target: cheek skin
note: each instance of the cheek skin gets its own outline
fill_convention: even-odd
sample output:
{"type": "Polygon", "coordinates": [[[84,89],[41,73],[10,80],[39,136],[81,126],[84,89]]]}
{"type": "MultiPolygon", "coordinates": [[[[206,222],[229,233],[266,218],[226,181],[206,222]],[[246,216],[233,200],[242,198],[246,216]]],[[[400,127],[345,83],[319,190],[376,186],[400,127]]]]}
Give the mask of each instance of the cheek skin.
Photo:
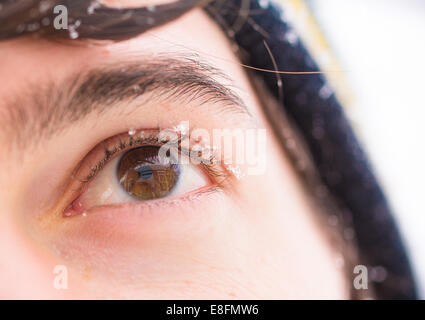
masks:
{"type": "Polygon", "coordinates": [[[190,204],[165,206],[158,210],[129,209],[125,208],[114,211],[109,209],[92,213],[86,217],[76,217],[69,220],[51,241],[66,261],[72,261],[70,274],[76,275],[74,280],[78,285],[77,293],[88,292],[80,288],[90,288],[90,295],[99,295],[98,288],[102,288],[102,297],[116,296],[118,286],[120,294],[128,297],[135,296],[143,298],[177,298],[181,297],[192,298],[222,297],[227,288],[238,287],[233,282],[240,278],[251,264],[250,257],[245,254],[243,239],[247,237],[245,223],[240,217],[244,213],[234,214],[240,210],[222,193],[214,194],[200,195],[198,200],[192,200],[190,204]],[[182,286],[187,288],[181,293],[182,286]],[[90,276],[85,275],[90,269],[90,276]]]}
{"type": "Polygon", "coordinates": [[[251,254],[257,254],[257,258],[263,262],[256,271],[262,273],[267,280],[272,274],[275,289],[274,296],[286,299],[348,299],[348,287],[343,270],[335,263],[337,255],[332,249],[318,217],[323,213],[317,211],[311,201],[306,195],[286,157],[282,155],[273,136],[268,136],[268,151],[266,173],[262,176],[248,176],[239,187],[242,210],[249,235],[247,247],[251,248],[251,254]],[[266,185],[261,181],[267,181],[266,185]]]}

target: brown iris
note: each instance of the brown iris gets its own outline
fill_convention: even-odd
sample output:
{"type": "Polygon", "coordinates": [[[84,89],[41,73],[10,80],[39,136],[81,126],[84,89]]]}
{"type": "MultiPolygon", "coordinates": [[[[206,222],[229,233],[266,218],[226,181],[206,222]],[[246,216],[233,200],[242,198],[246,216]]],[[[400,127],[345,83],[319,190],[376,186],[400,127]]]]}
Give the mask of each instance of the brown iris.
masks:
{"type": "Polygon", "coordinates": [[[139,200],[147,200],[159,198],[167,196],[175,186],[179,177],[179,166],[175,164],[162,164],[158,155],[159,147],[153,146],[146,146],[131,150],[123,155],[119,163],[117,172],[119,181],[123,188],[131,195],[135,197],[139,200]]]}

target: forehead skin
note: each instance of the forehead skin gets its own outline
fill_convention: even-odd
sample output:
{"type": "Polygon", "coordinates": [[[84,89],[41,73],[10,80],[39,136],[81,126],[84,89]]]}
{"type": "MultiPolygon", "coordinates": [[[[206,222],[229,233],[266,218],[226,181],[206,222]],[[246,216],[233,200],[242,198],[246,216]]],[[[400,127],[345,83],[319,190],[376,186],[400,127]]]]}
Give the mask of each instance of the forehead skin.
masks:
{"type": "MultiPolygon", "coordinates": [[[[25,170],[38,167],[28,159],[18,166],[15,160],[23,150],[14,150],[5,157],[0,156],[0,161],[9,171],[0,175],[0,185],[11,186],[0,195],[0,284],[0,297],[44,297],[67,298],[78,297],[177,298],[347,298],[347,288],[341,271],[334,264],[334,253],[320,228],[312,217],[316,214],[309,204],[287,160],[278,147],[261,113],[261,108],[254,92],[230,45],[216,25],[201,10],[194,10],[178,20],[128,41],[120,43],[102,44],[59,43],[35,38],[20,39],[0,43],[0,60],[2,64],[0,71],[0,109],[10,107],[5,103],[12,94],[24,93],[26,85],[50,80],[58,82],[79,70],[86,70],[106,61],[110,62],[121,61],[124,57],[142,55],[147,56],[165,52],[188,54],[196,53],[204,61],[223,71],[233,81],[234,89],[241,97],[260,126],[268,129],[267,170],[264,176],[254,176],[240,182],[238,186],[238,205],[224,213],[230,215],[228,219],[235,230],[225,233],[222,225],[213,218],[208,222],[211,227],[208,232],[196,234],[200,249],[216,253],[211,258],[201,254],[191,258],[191,263],[187,265],[179,260],[173,260],[168,264],[183,265],[188,272],[173,280],[173,274],[151,274],[151,279],[159,278],[159,287],[153,280],[129,285],[122,274],[111,281],[85,274],[72,276],[76,284],[64,293],[51,288],[54,259],[37,244],[28,244],[25,227],[17,216],[22,188],[26,183],[24,175],[25,170]],[[234,254],[221,254],[229,246],[237,248],[238,264],[234,260],[234,254]],[[116,287],[125,287],[126,294],[114,295],[116,287]],[[31,266],[31,272],[26,271],[25,266],[31,266]],[[240,215],[232,212],[240,209],[240,215]],[[222,244],[231,235],[228,243],[222,244]],[[95,278],[91,282],[86,279],[91,277],[95,278]]],[[[79,127],[56,139],[95,139],[79,127]]],[[[54,151],[49,151],[50,145],[46,145],[46,150],[33,150],[34,154],[44,152],[38,159],[47,159],[61,153],[65,147],[55,146],[54,151]]],[[[146,118],[155,117],[155,110],[146,110],[146,118]]],[[[8,137],[0,134],[1,144],[8,144],[8,137]]],[[[184,119],[184,114],[173,114],[170,110],[170,117],[184,119]]],[[[103,136],[109,129],[107,123],[103,132],[99,131],[103,136]]],[[[127,121],[122,129],[129,126],[127,121]]],[[[115,4],[123,1],[111,1],[115,4]]],[[[176,230],[170,229],[171,235],[176,230]]],[[[125,269],[128,274],[133,271],[125,269]]]]}

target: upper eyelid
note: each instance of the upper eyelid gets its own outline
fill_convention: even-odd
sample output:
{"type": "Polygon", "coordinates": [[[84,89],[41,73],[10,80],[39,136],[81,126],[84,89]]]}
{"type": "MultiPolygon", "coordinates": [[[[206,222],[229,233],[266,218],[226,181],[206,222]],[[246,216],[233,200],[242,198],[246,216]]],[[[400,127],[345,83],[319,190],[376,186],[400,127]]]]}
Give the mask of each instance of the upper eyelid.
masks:
{"type": "Polygon", "coordinates": [[[134,137],[124,133],[119,134],[104,140],[94,147],[80,162],[73,174],[73,178],[74,178],[84,183],[91,179],[114,157],[132,147],[147,145],[161,145],[158,139],[158,135],[159,129],[144,129],[145,135],[143,139],[139,137],[134,137]],[[85,166],[88,161],[88,166],[85,166]]]}
{"type": "MultiPolygon", "coordinates": [[[[181,147],[180,142],[185,139],[189,139],[190,135],[179,135],[176,141],[166,140],[168,141],[158,141],[160,129],[145,129],[137,130],[134,136],[127,133],[122,133],[106,139],[94,147],[80,162],[74,171],[72,178],[84,184],[88,183],[94,178],[96,174],[102,170],[105,165],[114,158],[133,148],[151,145],[161,146],[167,143],[178,144],[179,152],[188,156],[190,152],[191,148],[187,149],[181,147]],[[143,132],[143,139],[140,135],[140,132],[143,132]],[[103,151],[103,157],[98,155],[103,151]],[[87,161],[90,164],[87,166],[87,161]]],[[[210,164],[200,163],[208,174],[214,178],[222,177],[222,181],[214,181],[221,187],[230,176],[227,170],[217,168],[222,165],[216,163],[220,161],[213,154],[210,159],[204,159],[212,162],[210,164]]]]}

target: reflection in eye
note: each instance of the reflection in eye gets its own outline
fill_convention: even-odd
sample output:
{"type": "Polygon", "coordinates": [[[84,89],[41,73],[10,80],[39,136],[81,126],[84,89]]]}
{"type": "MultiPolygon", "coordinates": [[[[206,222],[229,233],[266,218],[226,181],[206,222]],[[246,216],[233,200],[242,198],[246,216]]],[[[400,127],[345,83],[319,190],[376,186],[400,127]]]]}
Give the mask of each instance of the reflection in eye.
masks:
{"type": "Polygon", "coordinates": [[[181,196],[203,190],[208,190],[221,185],[228,176],[227,171],[218,164],[212,163],[203,163],[196,165],[188,161],[175,161],[174,156],[186,157],[188,150],[174,150],[166,156],[173,157],[172,161],[161,161],[159,152],[164,143],[158,141],[158,130],[143,130],[132,135],[123,134],[107,139],[96,147],[87,155],[74,175],[75,179],[70,188],[75,190],[70,203],[63,212],[63,216],[68,217],[82,214],[94,208],[102,206],[123,204],[155,200],[160,201],[166,198],[177,199],[181,196]]]}

